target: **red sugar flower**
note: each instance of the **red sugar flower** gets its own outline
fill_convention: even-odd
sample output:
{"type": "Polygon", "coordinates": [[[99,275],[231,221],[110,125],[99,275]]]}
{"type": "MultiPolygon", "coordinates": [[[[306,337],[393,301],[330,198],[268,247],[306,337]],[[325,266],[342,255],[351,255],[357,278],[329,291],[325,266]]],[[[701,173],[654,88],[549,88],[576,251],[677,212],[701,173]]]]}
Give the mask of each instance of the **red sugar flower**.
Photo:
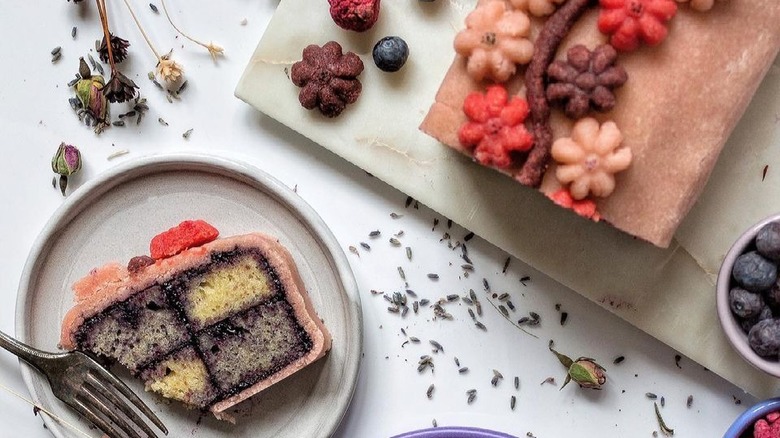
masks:
{"type": "Polygon", "coordinates": [[[463,124],[458,133],[459,140],[463,145],[473,149],[474,157],[480,164],[502,168],[509,168],[512,164],[511,152],[526,152],[530,150],[533,144],[533,137],[526,129],[523,123],[529,113],[528,103],[523,99],[515,96],[510,99],[506,89],[501,85],[494,85],[487,88],[486,93],[473,92],[468,95],[464,102],[463,109],[469,121],[463,124]]]}
{"type": "Polygon", "coordinates": [[[675,15],[677,8],[675,1],[671,0],[599,0],[601,8],[598,20],[598,28],[602,33],[611,35],[610,44],[618,50],[625,51],[635,50],[641,42],[651,46],[659,44],[667,35],[666,23],[675,15]]]}
{"type": "Polygon", "coordinates": [[[563,188],[547,196],[556,204],[564,208],[570,209],[579,215],[597,222],[601,219],[596,207],[595,203],[592,199],[575,200],[568,189],[563,188]]]}

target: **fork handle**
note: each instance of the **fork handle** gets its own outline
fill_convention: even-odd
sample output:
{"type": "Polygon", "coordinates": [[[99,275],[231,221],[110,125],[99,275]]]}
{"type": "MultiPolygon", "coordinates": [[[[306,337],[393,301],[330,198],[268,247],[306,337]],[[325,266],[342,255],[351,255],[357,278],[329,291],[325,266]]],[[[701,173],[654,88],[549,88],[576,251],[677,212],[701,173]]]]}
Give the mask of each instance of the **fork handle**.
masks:
{"type": "Polygon", "coordinates": [[[57,355],[36,349],[25,344],[0,331],[0,346],[41,371],[45,368],[47,359],[54,359],[57,355]]]}

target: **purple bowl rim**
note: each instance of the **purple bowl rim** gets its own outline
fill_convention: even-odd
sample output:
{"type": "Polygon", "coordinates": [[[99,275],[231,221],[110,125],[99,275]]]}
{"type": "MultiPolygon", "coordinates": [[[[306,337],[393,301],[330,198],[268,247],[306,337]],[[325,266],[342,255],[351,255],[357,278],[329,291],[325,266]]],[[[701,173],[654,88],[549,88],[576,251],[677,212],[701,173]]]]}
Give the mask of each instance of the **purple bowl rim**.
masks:
{"type": "Polygon", "coordinates": [[[716,285],[716,302],[718,317],[722,328],[732,347],[743,359],[756,368],[775,377],[780,377],[780,362],[776,361],[773,362],[761,357],[752,350],[746,341],[746,337],[731,312],[728,301],[731,279],[731,272],[734,261],[751,243],[761,228],[771,222],[780,221],[780,213],[776,213],[763,219],[751,227],[739,236],[726,254],[719,270],[716,285]]]}
{"type": "Polygon", "coordinates": [[[780,411],[780,397],[777,398],[767,399],[752,406],[738,416],[729,428],[724,434],[723,438],[740,438],[743,433],[759,419],[772,412],[780,411]]]}
{"type": "Polygon", "coordinates": [[[502,432],[493,431],[485,429],[473,427],[459,427],[450,426],[446,427],[438,427],[425,429],[403,433],[392,438],[518,438],[502,432]]]}

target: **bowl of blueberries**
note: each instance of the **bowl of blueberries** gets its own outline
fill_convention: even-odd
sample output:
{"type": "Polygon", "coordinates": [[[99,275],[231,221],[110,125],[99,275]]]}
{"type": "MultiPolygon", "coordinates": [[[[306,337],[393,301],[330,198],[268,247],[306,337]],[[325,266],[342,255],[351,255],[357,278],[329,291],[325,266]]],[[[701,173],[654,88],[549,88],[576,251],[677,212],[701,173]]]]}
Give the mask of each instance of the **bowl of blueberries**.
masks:
{"type": "Polygon", "coordinates": [[[738,353],[753,366],[776,377],[780,377],[780,283],[778,276],[780,269],[780,213],[763,220],[742,234],[727,253],[719,272],[716,285],[718,314],[720,322],[729,340],[738,353]]]}

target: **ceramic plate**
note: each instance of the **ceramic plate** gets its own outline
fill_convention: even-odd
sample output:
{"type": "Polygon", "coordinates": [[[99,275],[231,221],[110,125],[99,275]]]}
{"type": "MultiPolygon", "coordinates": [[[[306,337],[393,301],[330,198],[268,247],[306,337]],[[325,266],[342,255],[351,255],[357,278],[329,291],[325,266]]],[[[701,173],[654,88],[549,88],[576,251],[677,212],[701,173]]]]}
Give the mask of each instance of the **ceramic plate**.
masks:
{"type": "MultiPolygon", "coordinates": [[[[57,350],[60,321],[73,302],[70,285],[93,268],[111,261],[126,261],[133,256],[148,253],[149,240],[156,234],[187,219],[203,219],[214,225],[224,237],[258,230],[276,236],[292,254],[318,314],[325,322],[333,337],[332,351],[323,359],[236,407],[237,423],[233,425],[144,392],[142,384],[125,373],[118,372],[164,421],[172,437],[324,437],[333,433],[349,405],[357,380],[362,348],[362,323],[357,285],[344,254],[331,232],[317,214],[291,190],[257,168],[236,161],[205,155],[180,154],[151,156],[128,162],[100,175],[72,194],[50,220],[34,245],[25,265],[17,302],[16,333],[19,339],[43,350],[57,350]]],[[[95,437],[101,436],[53,396],[44,377],[23,365],[23,377],[34,400],[95,437]]],[[[83,436],[44,416],[48,427],[57,438],[83,436]]]]}
{"type": "Polygon", "coordinates": [[[436,428],[430,428],[406,433],[399,435],[393,438],[517,438],[501,432],[492,431],[484,429],[468,427],[438,427],[436,428]]]}

